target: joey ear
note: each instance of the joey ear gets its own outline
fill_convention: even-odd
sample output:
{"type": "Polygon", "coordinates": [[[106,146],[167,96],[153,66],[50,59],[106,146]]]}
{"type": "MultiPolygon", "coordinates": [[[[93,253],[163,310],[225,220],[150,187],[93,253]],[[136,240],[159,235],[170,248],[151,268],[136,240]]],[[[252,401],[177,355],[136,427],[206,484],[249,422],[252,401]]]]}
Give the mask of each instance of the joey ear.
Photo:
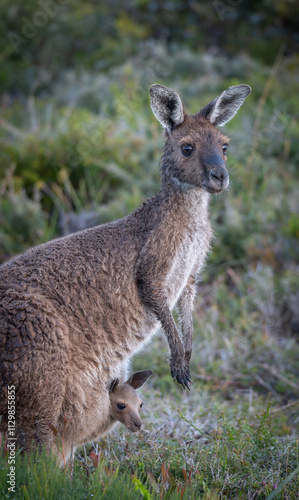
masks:
{"type": "Polygon", "coordinates": [[[144,384],[153,373],[153,371],[151,370],[146,370],[142,371],[133,373],[126,383],[131,386],[136,390],[142,387],[144,384]]]}
{"type": "Polygon", "coordinates": [[[108,392],[109,390],[109,393],[113,392],[116,387],[119,383],[119,379],[117,378],[115,379],[113,379],[109,385],[108,392]]]}
{"type": "Polygon", "coordinates": [[[151,86],[149,91],[151,100],[151,107],[153,112],[155,116],[165,129],[166,128],[170,134],[174,127],[181,124],[184,120],[184,112],[182,103],[180,97],[171,89],[159,84],[155,84],[151,86]]]}
{"type": "Polygon", "coordinates": [[[251,91],[251,89],[248,85],[244,84],[239,85],[230,87],[221,94],[206,106],[199,112],[199,115],[205,117],[212,123],[216,126],[222,126],[231,120],[243,103],[245,99],[251,91]]]}

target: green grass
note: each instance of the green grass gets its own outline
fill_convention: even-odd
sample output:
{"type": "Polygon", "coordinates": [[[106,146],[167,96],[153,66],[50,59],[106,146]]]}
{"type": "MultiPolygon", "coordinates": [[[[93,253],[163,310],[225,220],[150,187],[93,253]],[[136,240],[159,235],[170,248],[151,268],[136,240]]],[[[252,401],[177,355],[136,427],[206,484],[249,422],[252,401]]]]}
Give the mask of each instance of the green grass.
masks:
{"type": "Polygon", "coordinates": [[[75,464],[74,468],[63,471],[59,469],[54,459],[48,456],[43,452],[40,456],[32,453],[28,456],[18,457],[16,461],[16,486],[15,491],[8,492],[7,487],[7,469],[3,457],[1,457],[0,480],[0,492],[1,498],[10,498],[30,500],[33,499],[76,499],[91,498],[100,499],[104,498],[110,499],[123,498],[128,500],[133,499],[138,499],[139,497],[135,490],[134,484],[129,474],[118,474],[117,470],[107,469],[103,467],[91,473],[83,470],[75,464]]]}
{"type": "Polygon", "coordinates": [[[204,499],[255,498],[267,499],[269,495],[277,489],[276,498],[294,499],[298,498],[299,478],[298,457],[299,451],[298,440],[288,438],[280,439],[274,436],[272,425],[270,405],[261,415],[256,415],[253,422],[249,423],[248,419],[239,410],[238,415],[221,413],[221,420],[213,430],[209,431],[204,426],[198,427],[179,412],[168,419],[170,434],[173,423],[180,427],[181,436],[179,440],[165,435],[161,432],[143,431],[138,439],[121,430],[102,440],[94,447],[99,461],[94,452],[91,460],[85,446],[84,453],[78,455],[74,462],[64,470],[59,469],[55,460],[44,452],[41,454],[17,455],[15,464],[16,478],[16,488],[12,493],[8,490],[7,475],[9,471],[8,452],[1,451],[0,464],[0,498],[34,499],[75,498],[105,498],[109,499],[136,498],[170,498],[174,500],[180,498],[204,499]],[[193,439],[186,439],[186,435],[191,429],[195,431],[193,439]]]}

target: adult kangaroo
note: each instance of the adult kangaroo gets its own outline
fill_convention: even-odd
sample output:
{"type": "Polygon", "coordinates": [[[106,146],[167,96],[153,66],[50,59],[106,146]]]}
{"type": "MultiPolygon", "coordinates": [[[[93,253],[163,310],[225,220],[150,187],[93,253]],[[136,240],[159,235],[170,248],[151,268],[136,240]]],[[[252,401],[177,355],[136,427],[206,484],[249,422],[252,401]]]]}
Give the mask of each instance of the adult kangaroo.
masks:
{"type": "Polygon", "coordinates": [[[189,368],[192,346],[192,308],[196,275],[202,266],[209,248],[212,233],[208,213],[209,193],[219,193],[228,187],[229,179],[226,164],[226,152],[228,140],[218,129],[232,118],[250,92],[250,87],[244,84],[231,87],[193,116],[188,116],[184,111],[180,97],[171,89],[155,84],[150,89],[152,111],[165,129],[165,143],[161,166],[162,181],[160,191],[135,211],[122,219],[54,240],[31,249],[0,266],[0,346],[1,386],[0,412],[2,416],[1,429],[6,431],[11,420],[8,411],[8,390],[15,392],[16,420],[16,435],[19,445],[28,450],[32,441],[37,445],[53,446],[53,435],[49,423],[62,432],[65,414],[72,419],[65,433],[66,455],[70,454],[72,442],[74,447],[95,439],[104,432],[107,419],[110,414],[109,385],[115,377],[125,382],[128,361],[153,335],[161,325],[167,338],[170,350],[170,367],[173,378],[188,389],[191,382],[189,368]],[[172,309],[177,306],[181,322],[181,336],[172,315],[172,309]]]}

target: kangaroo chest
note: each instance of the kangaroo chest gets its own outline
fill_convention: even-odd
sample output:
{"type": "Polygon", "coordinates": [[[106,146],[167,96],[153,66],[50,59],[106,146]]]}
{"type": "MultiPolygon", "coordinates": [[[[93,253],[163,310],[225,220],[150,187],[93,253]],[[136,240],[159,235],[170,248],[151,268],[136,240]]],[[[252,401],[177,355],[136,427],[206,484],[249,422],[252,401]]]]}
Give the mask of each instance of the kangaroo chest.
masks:
{"type": "Polygon", "coordinates": [[[205,225],[194,231],[186,232],[182,241],[176,249],[174,258],[167,275],[166,284],[166,291],[168,299],[168,303],[171,309],[174,307],[183,290],[187,284],[189,277],[198,273],[204,264],[205,258],[209,248],[211,231],[209,226],[205,225]]]}

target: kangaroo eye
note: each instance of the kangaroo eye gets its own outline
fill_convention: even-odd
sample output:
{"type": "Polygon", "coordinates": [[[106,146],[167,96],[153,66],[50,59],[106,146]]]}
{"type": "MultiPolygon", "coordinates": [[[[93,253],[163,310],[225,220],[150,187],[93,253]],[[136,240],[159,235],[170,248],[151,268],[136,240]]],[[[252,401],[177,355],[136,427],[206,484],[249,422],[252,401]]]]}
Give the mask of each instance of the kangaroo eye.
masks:
{"type": "Polygon", "coordinates": [[[228,148],[228,144],[224,144],[222,147],[224,155],[225,153],[226,155],[226,152],[228,148]]]}
{"type": "Polygon", "coordinates": [[[119,404],[121,403],[117,404],[118,409],[122,410],[126,408],[126,405],[124,404],[119,404]]]}
{"type": "Polygon", "coordinates": [[[140,406],[141,409],[143,407],[143,403],[141,403],[140,406]]]}
{"type": "Polygon", "coordinates": [[[184,156],[190,156],[193,150],[193,147],[190,145],[182,145],[181,147],[181,151],[184,156]]]}

